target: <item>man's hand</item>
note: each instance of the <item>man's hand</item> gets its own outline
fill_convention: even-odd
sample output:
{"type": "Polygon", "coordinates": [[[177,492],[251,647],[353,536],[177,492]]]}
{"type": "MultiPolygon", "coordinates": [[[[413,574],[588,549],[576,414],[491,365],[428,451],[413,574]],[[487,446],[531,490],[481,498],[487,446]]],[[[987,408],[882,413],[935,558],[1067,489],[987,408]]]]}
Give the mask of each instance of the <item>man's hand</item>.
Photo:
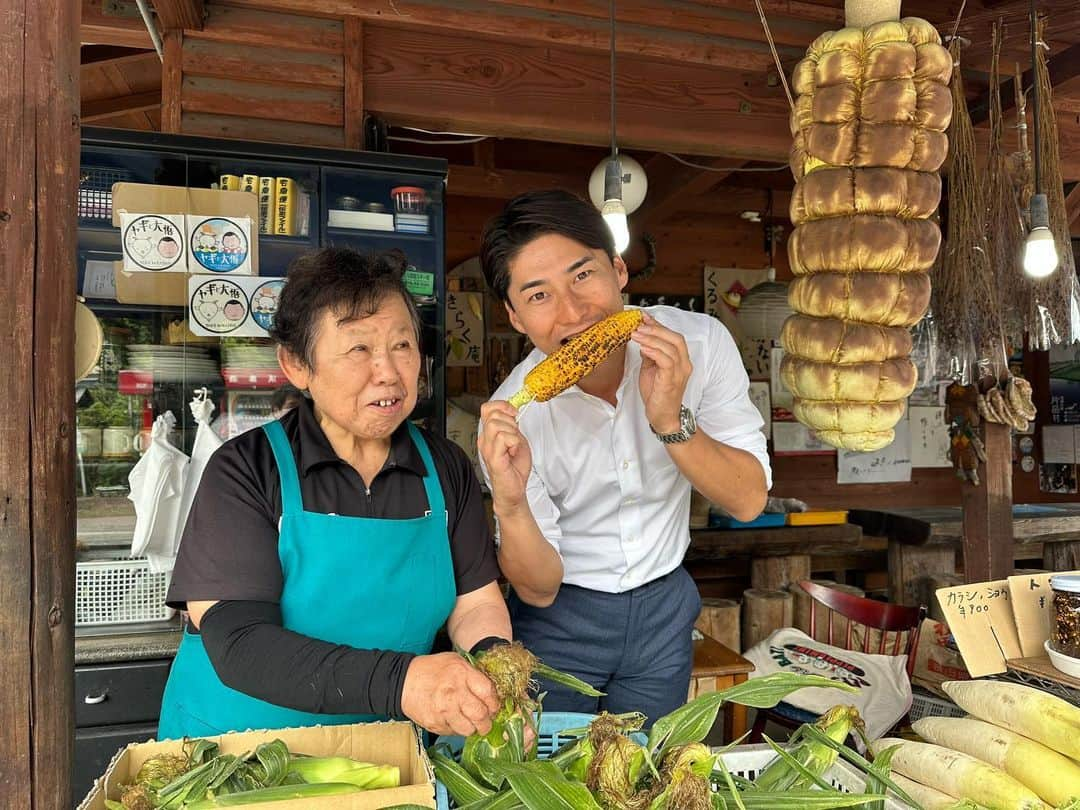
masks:
{"type": "Polygon", "coordinates": [[[516,510],[526,503],[526,487],[532,467],[531,449],[527,440],[517,427],[517,410],[507,402],[496,400],[481,405],[482,428],[478,440],[478,447],[491,481],[493,507],[496,515],[516,510]]]}
{"type": "Polygon", "coordinates": [[[663,326],[649,315],[643,313],[645,322],[633,332],[632,338],[640,347],[642,362],[639,383],[640,392],[650,426],[658,433],[675,433],[681,429],[680,414],[686,387],[693,368],[683,336],[663,326]]]}
{"type": "Polygon", "coordinates": [[[456,653],[448,652],[417,657],[412,660],[407,671],[401,701],[402,710],[408,718],[434,734],[453,734],[467,736],[475,732],[485,734],[490,731],[492,718],[502,706],[491,680],[456,653]]]}

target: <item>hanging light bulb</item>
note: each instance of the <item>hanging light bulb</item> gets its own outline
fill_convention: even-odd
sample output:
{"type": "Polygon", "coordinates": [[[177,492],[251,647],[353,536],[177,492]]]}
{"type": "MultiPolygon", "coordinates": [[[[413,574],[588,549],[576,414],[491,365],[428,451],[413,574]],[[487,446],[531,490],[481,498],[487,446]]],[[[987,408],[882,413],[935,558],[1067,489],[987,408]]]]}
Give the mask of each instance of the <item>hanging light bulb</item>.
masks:
{"type": "Polygon", "coordinates": [[[1031,197],[1030,208],[1030,223],[1031,229],[1025,243],[1023,258],[1023,267],[1026,274],[1033,278],[1043,278],[1049,276],[1056,270],[1059,260],[1053,235],[1049,228],[1048,202],[1045,194],[1036,194],[1031,197]]]}
{"type": "MultiPolygon", "coordinates": [[[[624,174],[618,153],[616,134],[615,51],[615,0],[610,0],[610,103],[611,125],[611,153],[604,166],[603,202],[599,209],[613,237],[615,253],[620,254],[629,247],[630,237],[627,219],[627,208],[623,200],[623,187],[624,179],[632,182],[630,173],[624,174]]],[[[644,196],[644,187],[640,196],[644,196]]]]}
{"type": "Polygon", "coordinates": [[[622,169],[618,158],[613,155],[609,160],[605,170],[604,201],[600,211],[613,236],[615,251],[620,254],[629,246],[630,237],[627,219],[627,213],[622,198],[622,169]]]}
{"type": "Polygon", "coordinates": [[[1041,192],[1040,154],[1039,147],[1039,105],[1037,59],[1037,20],[1034,0],[1030,0],[1029,8],[1031,33],[1032,75],[1033,79],[1032,94],[1034,193],[1030,200],[1029,219],[1030,231],[1025,242],[1022,264],[1025,274],[1033,278],[1044,278],[1055,272],[1059,261],[1053,234],[1049,228],[1049,216],[1047,196],[1041,192]]]}

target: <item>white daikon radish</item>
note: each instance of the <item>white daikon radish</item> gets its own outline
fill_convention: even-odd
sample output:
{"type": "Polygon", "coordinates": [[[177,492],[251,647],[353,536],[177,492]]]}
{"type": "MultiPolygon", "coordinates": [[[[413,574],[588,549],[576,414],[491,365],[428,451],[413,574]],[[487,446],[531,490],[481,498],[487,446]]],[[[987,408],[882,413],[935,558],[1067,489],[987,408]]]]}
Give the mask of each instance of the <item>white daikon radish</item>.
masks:
{"type": "Polygon", "coordinates": [[[927,741],[968,754],[1004,771],[1035,792],[1045,801],[1055,806],[1080,797],[1080,764],[1038,742],[987,722],[971,718],[925,717],[913,723],[914,730],[927,741]]]}
{"type": "Polygon", "coordinates": [[[1034,792],[1003,771],[973,757],[940,746],[891,738],[886,738],[873,742],[870,749],[875,753],[894,746],[899,746],[890,763],[893,771],[949,795],[971,800],[991,810],[1052,810],[1034,792]]]}
{"type": "Polygon", "coordinates": [[[1022,735],[1038,742],[1075,760],[1080,760],[1080,709],[1061,699],[1035,688],[1017,684],[981,680],[945,682],[943,688],[950,698],[968,713],[979,719],[1022,735]]]}
{"type": "Polygon", "coordinates": [[[951,796],[936,789],[907,778],[899,773],[893,772],[888,776],[891,780],[924,810],[949,810],[957,805],[958,798],[951,796]]]}

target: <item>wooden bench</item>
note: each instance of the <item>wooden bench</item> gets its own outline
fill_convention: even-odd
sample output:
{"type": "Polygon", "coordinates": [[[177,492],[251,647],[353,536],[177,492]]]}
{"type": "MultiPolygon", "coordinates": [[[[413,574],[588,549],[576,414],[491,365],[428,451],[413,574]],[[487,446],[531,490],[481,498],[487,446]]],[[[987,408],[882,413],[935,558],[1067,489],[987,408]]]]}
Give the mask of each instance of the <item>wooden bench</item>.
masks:
{"type": "MultiPolygon", "coordinates": [[[[754,670],[754,665],[737,653],[709,637],[703,635],[693,642],[693,663],[688,700],[692,700],[700,695],[723,690],[747,680],[748,674],[754,670]]],[[[724,742],[730,742],[747,732],[747,710],[745,706],[727,702],[724,707],[724,742]]]]}

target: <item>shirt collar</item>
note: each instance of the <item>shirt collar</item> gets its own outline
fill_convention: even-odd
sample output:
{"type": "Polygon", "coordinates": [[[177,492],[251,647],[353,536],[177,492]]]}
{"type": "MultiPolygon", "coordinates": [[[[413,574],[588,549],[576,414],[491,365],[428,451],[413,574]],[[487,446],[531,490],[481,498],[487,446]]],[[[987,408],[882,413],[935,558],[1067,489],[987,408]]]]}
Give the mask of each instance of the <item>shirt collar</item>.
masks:
{"type": "MultiPolygon", "coordinates": [[[[347,463],[337,455],[314,415],[313,401],[306,399],[295,408],[297,415],[297,457],[301,474],[306,477],[311,469],[324,464],[347,463]]],[[[420,476],[427,475],[427,468],[411,437],[407,424],[403,422],[392,434],[390,451],[383,469],[403,468],[420,476]]]]}

